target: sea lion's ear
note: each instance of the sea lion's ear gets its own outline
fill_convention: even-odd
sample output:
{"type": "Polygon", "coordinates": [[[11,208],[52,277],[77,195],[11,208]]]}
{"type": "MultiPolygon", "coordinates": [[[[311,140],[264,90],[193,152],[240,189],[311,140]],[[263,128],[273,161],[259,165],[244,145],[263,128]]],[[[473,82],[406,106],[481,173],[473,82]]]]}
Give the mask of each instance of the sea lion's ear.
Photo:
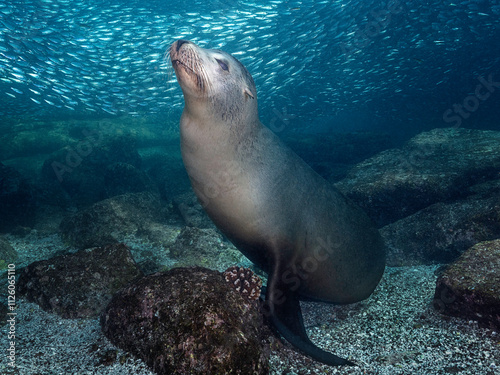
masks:
{"type": "Polygon", "coordinates": [[[244,92],[246,95],[247,96],[252,99],[256,99],[255,98],[253,94],[247,86],[244,91],[244,92]]]}

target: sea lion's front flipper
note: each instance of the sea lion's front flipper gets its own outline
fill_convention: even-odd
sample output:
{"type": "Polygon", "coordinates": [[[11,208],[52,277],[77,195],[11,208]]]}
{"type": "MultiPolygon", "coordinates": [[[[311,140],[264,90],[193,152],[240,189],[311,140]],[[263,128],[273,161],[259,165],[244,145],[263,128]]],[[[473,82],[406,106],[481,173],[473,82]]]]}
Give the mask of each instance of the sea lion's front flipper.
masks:
{"type": "Polygon", "coordinates": [[[312,343],[308,337],[304,325],[298,295],[277,277],[278,272],[270,272],[266,293],[266,304],[270,317],[271,322],[280,334],[295,347],[308,356],[316,360],[332,366],[347,365],[355,365],[354,363],[323,350],[312,343]]]}

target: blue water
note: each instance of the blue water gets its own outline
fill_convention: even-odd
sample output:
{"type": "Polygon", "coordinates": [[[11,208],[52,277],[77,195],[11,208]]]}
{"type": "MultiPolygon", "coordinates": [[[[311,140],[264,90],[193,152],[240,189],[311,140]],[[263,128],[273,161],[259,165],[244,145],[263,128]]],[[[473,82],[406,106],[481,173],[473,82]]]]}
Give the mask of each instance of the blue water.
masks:
{"type": "Polygon", "coordinates": [[[27,0],[12,2],[3,0],[0,5],[0,117],[5,119],[20,116],[36,119],[158,114],[179,116],[183,104],[182,95],[164,55],[169,45],[178,38],[188,39],[205,47],[222,49],[234,55],[246,65],[257,85],[262,123],[269,125],[281,121],[290,130],[318,132],[365,130],[384,130],[394,134],[410,135],[434,127],[455,126],[497,129],[499,124],[500,80],[500,1],[366,1],[197,1],[188,3],[171,1],[27,0]],[[482,82],[480,77],[490,83],[489,87],[477,89],[482,82]]]}

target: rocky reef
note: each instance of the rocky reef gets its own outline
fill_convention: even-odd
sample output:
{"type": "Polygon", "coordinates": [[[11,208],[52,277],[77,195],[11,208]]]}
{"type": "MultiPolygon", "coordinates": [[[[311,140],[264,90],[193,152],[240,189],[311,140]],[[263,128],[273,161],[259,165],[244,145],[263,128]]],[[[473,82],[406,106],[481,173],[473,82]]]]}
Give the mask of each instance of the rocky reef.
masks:
{"type": "Polygon", "coordinates": [[[17,253],[16,251],[4,237],[0,236],[0,271],[7,269],[8,264],[13,263],[17,258],[17,253]]]}
{"type": "Polygon", "coordinates": [[[384,151],[354,166],[344,179],[335,184],[341,191],[361,206],[381,229],[381,233],[387,246],[387,265],[398,266],[424,264],[447,263],[454,260],[467,249],[478,242],[500,238],[500,132],[475,130],[459,128],[442,128],[418,134],[401,147],[384,151]]]}
{"type": "MultiPolygon", "coordinates": [[[[0,167],[0,230],[7,233],[4,241],[0,236],[0,264],[15,260],[17,255],[12,246],[19,238],[43,228],[64,241],[55,258],[32,263],[20,272],[19,293],[49,311],[67,318],[95,317],[100,314],[103,332],[116,345],[142,359],[158,374],[259,374],[268,372],[269,346],[266,342],[268,333],[256,306],[261,282],[250,270],[239,266],[251,264],[215,228],[192,193],[180,158],[177,134],[160,134],[160,127],[118,121],[82,122],[48,124],[46,138],[28,129],[14,138],[9,147],[0,152],[7,159],[0,167]],[[232,266],[223,273],[189,266],[201,266],[220,271],[232,266]],[[145,274],[162,271],[142,278],[137,263],[145,274]],[[58,138],[51,143],[47,138],[54,135],[58,138]]],[[[397,267],[452,263],[437,281],[434,303],[439,312],[481,322],[485,326],[499,330],[499,274],[498,254],[500,230],[500,132],[446,127],[419,134],[398,148],[391,148],[389,137],[366,134],[335,136],[290,135],[284,140],[315,169],[365,210],[380,229],[388,250],[388,265],[397,267]]],[[[25,257],[26,250],[19,246],[20,262],[48,257],[25,257]]],[[[310,307],[309,315],[323,310],[310,307]]],[[[325,321],[321,315],[317,326],[325,321]]]]}

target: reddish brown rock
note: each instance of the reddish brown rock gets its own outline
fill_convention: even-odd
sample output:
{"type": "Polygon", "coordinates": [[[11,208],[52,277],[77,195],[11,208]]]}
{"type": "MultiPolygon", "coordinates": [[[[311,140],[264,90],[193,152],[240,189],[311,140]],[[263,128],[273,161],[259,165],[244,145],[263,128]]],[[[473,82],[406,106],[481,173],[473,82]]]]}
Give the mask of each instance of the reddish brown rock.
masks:
{"type": "Polygon", "coordinates": [[[434,307],[443,314],[476,320],[482,325],[496,330],[500,329],[500,240],[495,240],[479,243],[469,249],[454,263],[450,265],[438,279],[434,299],[434,307]]]}
{"type": "Polygon", "coordinates": [[[97,316],[109,302],[114,293],[134,279],[142,275],[131,256],[129,249],[123,244],[117,244],[104,247],[81,250],[73,254],[58,256],[48,260],[34,262],[22,270],[17,284],[18,292],[26,297],[28,301],[38,303],[44,310],[56,313],[65,318],[80,318],[97,316]]]}
{"type": "Polygon", "coordinates": [[[193,268],[176,268],[164,273],[159,273],[145,277],[125,288],[115,295],[101,317],[101,324],[103,332],[115,345],[134,354],[145,361],[157,374],[241,374],[266,374],[268,370],[268,346],[263,342],[265,329],[256,302],[245,299],[228,285],[221,273],[200,267],[193,268]]]}

